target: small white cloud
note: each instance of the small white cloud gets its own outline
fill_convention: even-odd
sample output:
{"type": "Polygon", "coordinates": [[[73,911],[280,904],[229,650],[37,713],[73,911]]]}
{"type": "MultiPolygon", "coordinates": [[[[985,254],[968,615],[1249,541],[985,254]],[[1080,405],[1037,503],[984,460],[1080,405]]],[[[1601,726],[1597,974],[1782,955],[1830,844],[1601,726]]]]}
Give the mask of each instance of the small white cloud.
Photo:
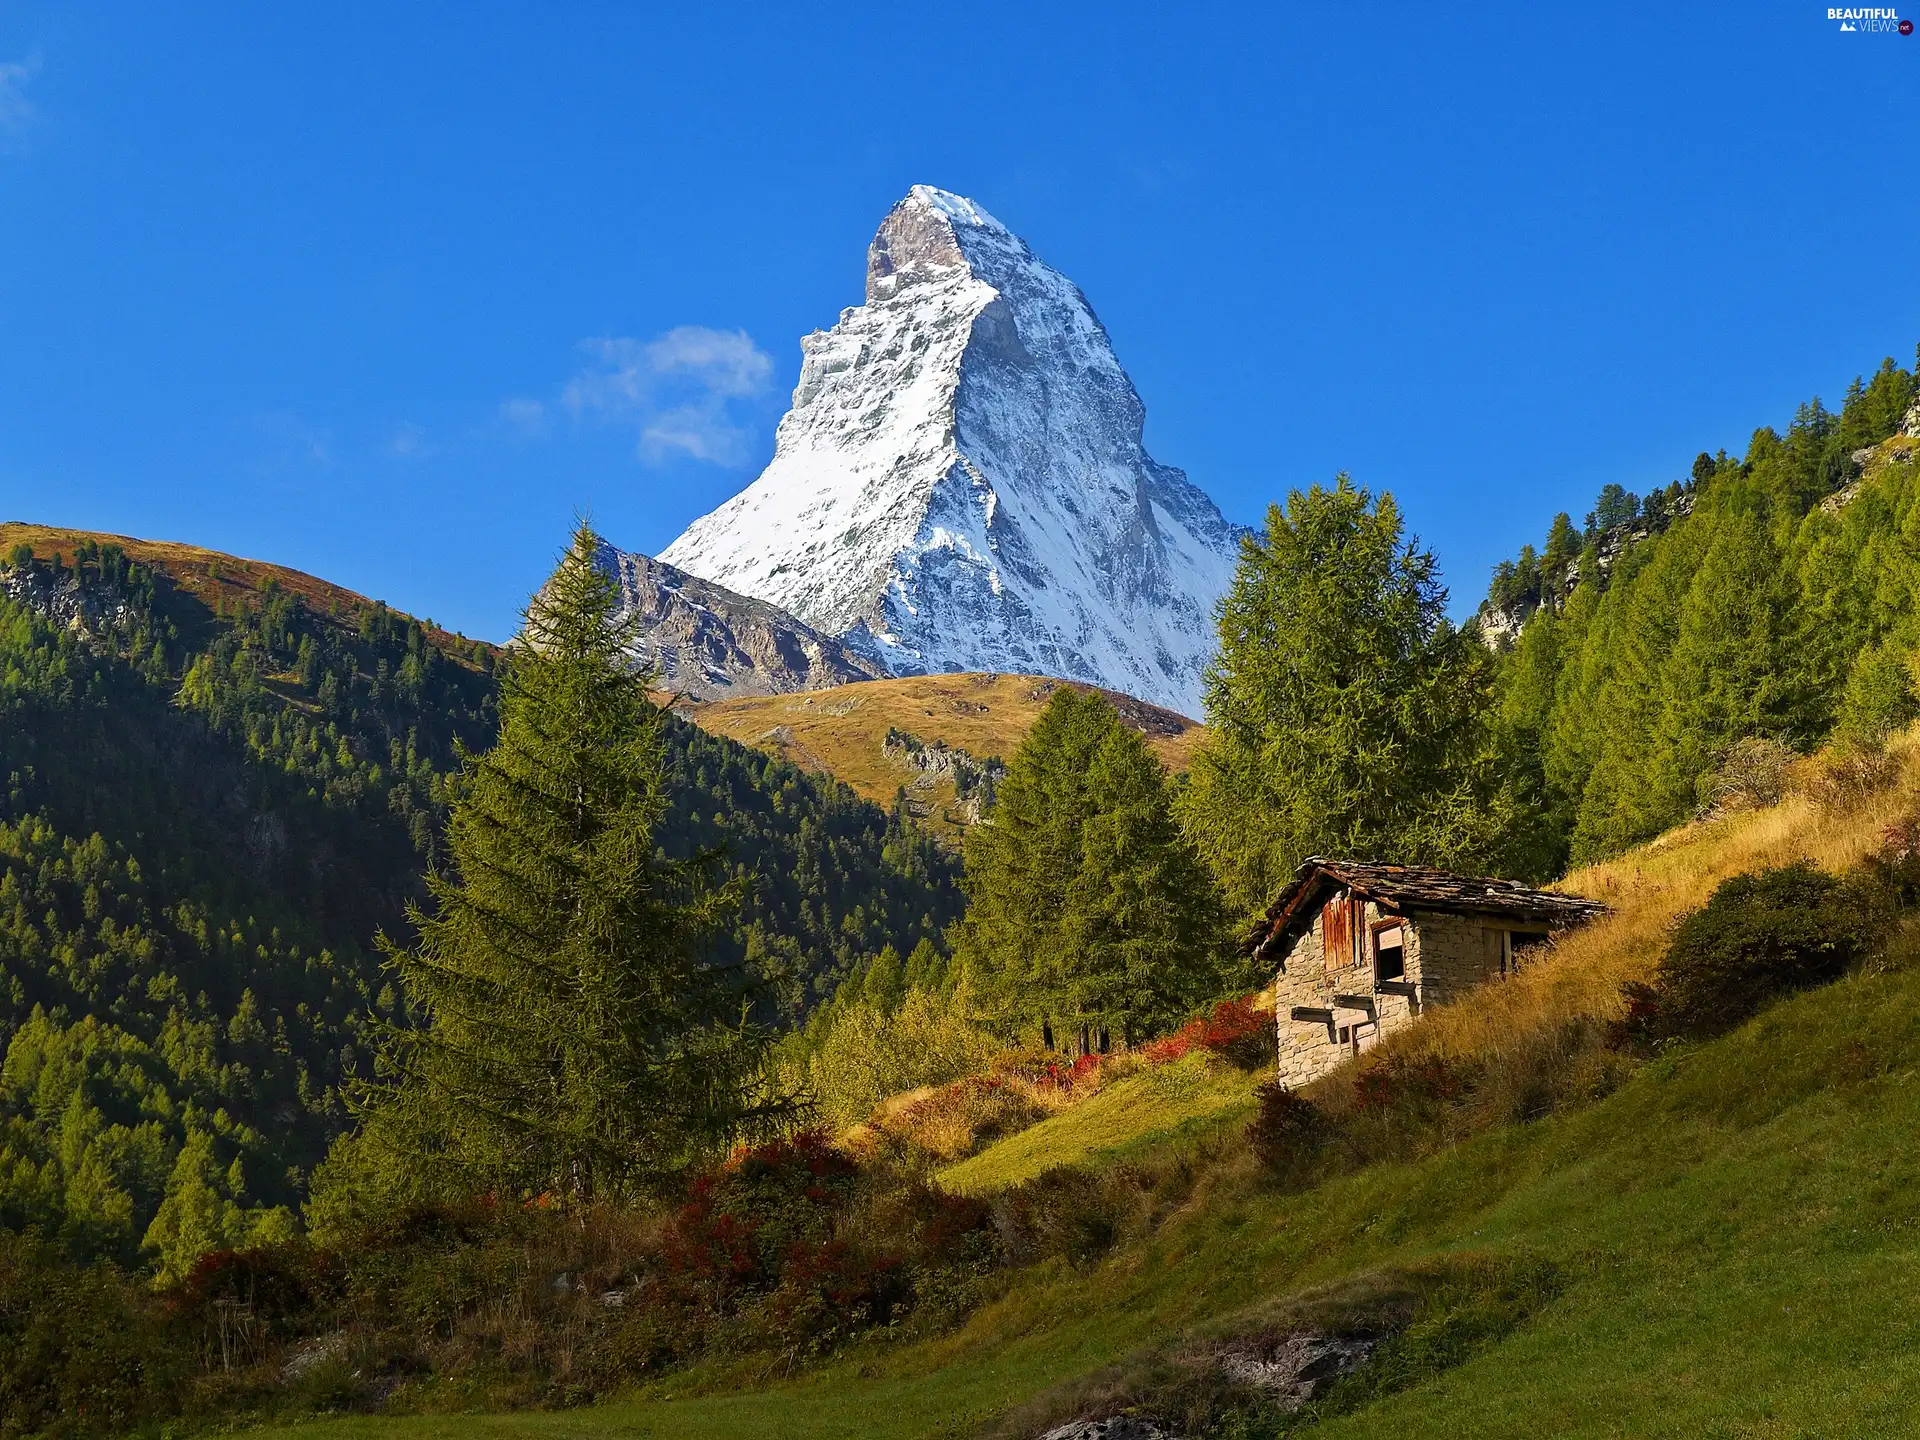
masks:
{"type": "Polygon", "coordinates": [[[733,397],[748,397],[762,392],[772,374],[772,361],[744,331],[723,332],[695,326],[684,326],[673,329],[644,347],[647,363],[657,375],[685,375],[693,377],[717,394],[733,397]]]}
{"type": "Polygon", "coordinates": [[[332,467],[334,448],[330,431],[310,424],[296,413],[282,410],[259,413],[250,418],[250,428],[254,435],[252,468],[263,477],[285,479],[312,469],[327,469],[332,467]]]}
{"type": "Polygon", "coordinates": [[[394,454],[403,458],[417,457],[428,453],[427,433],[424,426],[407,421],[398,427],[391,439],[390,448],[394,454]]]}
{"type": "Polygon", "coordinates": [[[636,423],[639,433],[638,454],[643,460],[656,461],[675,454],[714,464],[739,464],[747,458],[751,432],[739,412],[740,404],[766,393],[774,365],[745,332],[683,325],[647,342],[625,337],[601,337],[582,343],[593,362],[567,383],[561,401],[579,419],[591,413],[612,421],[636,423]]]}
{"type": "Polygon", "coordinates": [[[500,417],[510,424],[528,433],[537,433],[545,428],[546,406],[540,401],[522,397],[514,397],[503,402],[499,408],[500,417]]]}
{"type": "Polygon", "coordinates": [[[642,459],[656,461],[677,452],[695,460],[723,464],[737,464],[745,460],[745,433],[705,406],[679,406],[660,415],[642,428],[638,450],[642,459]]]}
{"type": "Polygon", "coordinates": [[[40,62],[36,55],[22,61],[0,63],[0,133],[16,133],[26,127],[37,114],[36,108],[26,93],[26,88],[39,70],[40,62]]]}

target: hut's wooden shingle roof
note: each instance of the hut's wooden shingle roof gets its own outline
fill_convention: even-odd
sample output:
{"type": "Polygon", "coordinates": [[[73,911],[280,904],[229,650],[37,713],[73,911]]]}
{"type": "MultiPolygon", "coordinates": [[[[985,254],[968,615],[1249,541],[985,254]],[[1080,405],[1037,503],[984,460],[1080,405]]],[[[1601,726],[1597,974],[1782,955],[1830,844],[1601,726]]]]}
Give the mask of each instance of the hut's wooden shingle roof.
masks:
{"type": "Polygon", "coordinates": [[[1264,955],[1277,943],[1311,922],[1324,895],[1348,890],[1400,915],[1421,911],[1487,916],[1545,923],[1555,927],[1579,923],[1605,912],[1604,904],[1572,895],[1532,888],[1514,880],[1463,876],[1428,867],[1390,865],[1312,857],[1305,861],[1249,935],[1245,948],[1256,955],[1264,955]]]}

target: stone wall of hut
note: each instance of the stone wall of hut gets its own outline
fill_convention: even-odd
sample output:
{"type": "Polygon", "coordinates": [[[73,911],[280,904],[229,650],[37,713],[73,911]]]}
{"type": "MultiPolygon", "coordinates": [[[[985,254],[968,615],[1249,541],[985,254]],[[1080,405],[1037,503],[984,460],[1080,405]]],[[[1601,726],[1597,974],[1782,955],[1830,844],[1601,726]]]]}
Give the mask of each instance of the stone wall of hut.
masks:
{"type": "Polygon", "coordinates": [[[1370,901],[1362,905],[1342,898],[1329,903],[1289,948],[1275,987],[1280,1082],[1290,1087],[1303,1086],[1379,1038],[1412,1022],[1426,1005],[1455,1001],[1472,988],[1501,975],[1505,924],[1432,911],[1396,918],[1370,901]],[[1405,979],[1417,988],[1419,998],[1374,992],[1372,933],[1377,922],[1401,918],[1405,979]],[[1332,1011],[1330,1021],[1294,1019],[1295,1008],[1332,1011]]]}

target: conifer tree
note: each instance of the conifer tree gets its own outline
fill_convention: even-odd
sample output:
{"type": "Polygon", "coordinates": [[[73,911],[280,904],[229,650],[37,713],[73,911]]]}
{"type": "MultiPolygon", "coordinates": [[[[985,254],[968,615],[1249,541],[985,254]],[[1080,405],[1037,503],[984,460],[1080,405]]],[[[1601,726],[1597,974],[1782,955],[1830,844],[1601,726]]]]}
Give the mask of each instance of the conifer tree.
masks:
{"type": "Polygon", "coordinates": [[[1271,506],[1264,534],[1244,540],[1239,570],[1219,612],[1220,650],[1206,682],[1208,737],[1194,756],[1181,816],[1236,907],[1246,913],[1265,906],[1303,858],[1318,853],[1385,861],[1497,867],[1508,864],[1496,848],[1506,806],[1489,729],[1491,658],[1479,641],[1450,625],[1433,555],[1404,540],[1400,514],[1390,494],[1375,498],[1342,474],[1333,488],[1291,493],[1285,510],[1271,506]]]}
{"type": "Polygon", "coordinates": [[[1749,504],[1729,504],[1721,517],[1678,605],[1679,620],[1672,649],[1661,670],[1662,717],[1657,753],[1649,758],[1654,787],[1676,797],[1674,820],[1693,797],[1695,782],[1733,742],[1756,735],[1777,739],[1792,735],[1797,710],[1788,618],[1794,603],[1790,580],[1762,516],[1749,504]]]}
{"type": "Polygon", "coordinates": [[[1001,1023],[1020,1030],[1050,1031],[1057,1042],[1107,1031],[1130,1043],[1179,1018],[1220,986],[1225,935],[1217,889],[1174,819],[1164,773],[1138,734],[1126,728],[1105,698],[1064,687],[1057,691],[1012,760],[985,822],[969,831],[964,842],[969,911],[959,930],[956,959],[1001,1023]]]}
{"type": "Polygon", "coordinates": [[[1541,562],[1544,596],[1551,603],[1557,605],[1564,602],[1567,596],[1567,567],[1578,558],[1581,546],[1579,536],[1566,512],[1555,515],[1550,528],[1541,562]]]}
{"type": "Polygon", "coordinates": [[[889,1014],[896,1010],[905,996],[906,984],[901,962],[894,948],[888,944],[873,958],[865,973],[862,993],[865,1000],[882,1013],[889,1014]]]}
{"type": "Polygon", "coordinates": [[[390,1164],[418,1163],[418,1179],[440,1191],[548,1192],[581,1201],[655,1181],[769,1112],[774,1103],[757,1090],[767,1037],[745,1022],[725,976],[703,963],[702,944],[734,896],[709,884],[704,865],[657,859],[652,837],[663,816],[662,712],[648,701],[646,676],[630,666],[613,583],[594,563],[598,539],[584,522],[548,583],[530,605],[502,685],[500,740],[487,754],[467,755],[446,839],[452,870],[430,876],[431,914],[413,910],[417,947],[385,946],[422,1024],[387,1035],[391,1083],[365,1097],[366,1142],[390,1164]]]}
{"type": "Polygon", "coordinates": [[[1604,593],[1597,584],[1576,591],[1576,602],[1585,599],[1590,620],[1569,691],[1579,696],[1578,703],[1561,703],[1555,722],[1559,765],[1549,765],[1580,798],[1570,841],[1573,858],[1583,860],[1607,853],[1663,827],[1650,818],[1672,802],[1672,796],[1655,797],[1647,762],[1656,749],[1661,718],[1662,674],[1676,642],[1680,607],[1707,531],[1702,525],[1688,524],[1633,575],[1616,573],[1604,593]]]}
{"type": "Polygon", "coordinates": [[[1550,609],[1542,609],[1527,622],[1501,665],[1495,687],[1497,732],[1501,763],[1514,793],[1514,857],[1516,871],[1531,878],[1549,878],[1560,873],[1566,861],[1566,837],[1571,828],[1571,812],[1575,799],[1549,777],[1546,761],[1547,740],[1563,663],[1563,639],[1568,621],[1550,609]]]}
{"type": "Polygon", "coordinates": [[[918,942],[905,963],[905,982],[908,990],[942,991],[948,978],[945,958],[929,939],[923,938],[918,942]]]}

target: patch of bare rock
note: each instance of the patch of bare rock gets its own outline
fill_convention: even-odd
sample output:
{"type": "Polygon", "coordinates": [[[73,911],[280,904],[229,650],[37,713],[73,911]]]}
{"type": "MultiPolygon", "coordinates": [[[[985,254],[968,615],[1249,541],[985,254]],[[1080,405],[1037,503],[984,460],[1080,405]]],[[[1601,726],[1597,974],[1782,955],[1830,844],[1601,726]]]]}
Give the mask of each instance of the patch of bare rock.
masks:
{"type": "MultiPolygon", "coordinates": [[[[1259,1390],[1277,1410],[1292,1414],[1319,1396],[1331,1382],[1364,1366],[1385,1337],[1381,1335],[1348,1335],[1288,1334],[1257,1344],[1236,1343],[1218,1350],[1211,1359],[1215,1367],[1229,1379],[1259,1390]]],[[[1082,1417],[1046,1432],[1040,1440],[1187,1440],[1148,1415],[1134,1413],[1101,1417],[1082,1417]]]]}

